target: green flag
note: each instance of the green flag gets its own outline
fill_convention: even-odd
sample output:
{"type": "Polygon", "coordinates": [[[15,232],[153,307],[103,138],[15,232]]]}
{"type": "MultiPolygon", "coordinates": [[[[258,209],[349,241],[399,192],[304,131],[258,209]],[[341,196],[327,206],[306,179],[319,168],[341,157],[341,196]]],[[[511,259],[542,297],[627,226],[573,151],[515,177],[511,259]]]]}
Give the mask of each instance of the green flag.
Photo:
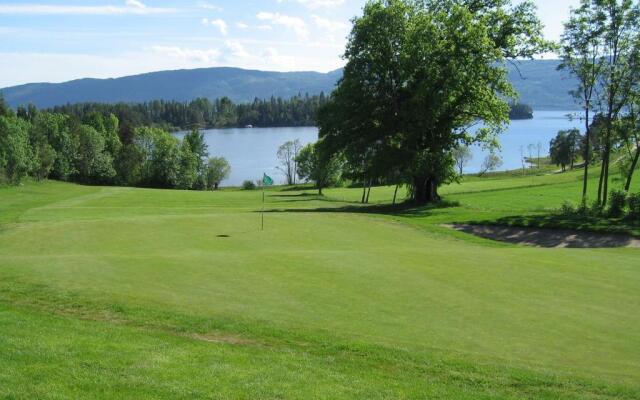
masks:
{"type": "Polygon", "coordinates": [[[265,174],[264,174],[262,182],[263,182],[263,185],[268,186],[272,186],[274,183],[273,179],[267,175],[265,174]]]}

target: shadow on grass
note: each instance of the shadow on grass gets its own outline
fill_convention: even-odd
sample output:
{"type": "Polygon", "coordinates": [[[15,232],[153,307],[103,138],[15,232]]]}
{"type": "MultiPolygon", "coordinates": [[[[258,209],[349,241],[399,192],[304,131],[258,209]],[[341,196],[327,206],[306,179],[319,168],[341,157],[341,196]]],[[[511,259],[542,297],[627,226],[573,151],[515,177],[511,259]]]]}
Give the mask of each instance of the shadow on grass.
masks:
{"type": "Polygon", "coordinates": [[[289,194],[269,194],[268,197],[283,198],[309,198],[311,198],[309,199],[321,197],[317,194],[315,193],[309,193],[303,192],[305,193],[289,194]]]}
{"type": "Polygon", "coordinates": [[[300,185],[288,186],[280,189],[281,192],[303,191],[312,190],[317,190],[313,185],[309,184],[304,184],[306,185],[300,185]]]}
{"type": "MultiPolygon", "coordinates": [[[[461,204],[457,202],[451,201],[443,201],[436,204],[421,206],[416,206],[416,204],[410,202],[400,203],[396,205],[385,204],[373,205],[365,205],[357,203],[340,207],[297,208],[289,208],[273,209],[264,211],[268,213],[286,213],[290,212],[295,213],[350,213],[373,214],[412,217],[419,217],[428,216],[433,210],[457,207],[461,204]]],[[[316,200],[331,202],[343,203],[345,202],[326,198],[317,198],[316,200]]]]}

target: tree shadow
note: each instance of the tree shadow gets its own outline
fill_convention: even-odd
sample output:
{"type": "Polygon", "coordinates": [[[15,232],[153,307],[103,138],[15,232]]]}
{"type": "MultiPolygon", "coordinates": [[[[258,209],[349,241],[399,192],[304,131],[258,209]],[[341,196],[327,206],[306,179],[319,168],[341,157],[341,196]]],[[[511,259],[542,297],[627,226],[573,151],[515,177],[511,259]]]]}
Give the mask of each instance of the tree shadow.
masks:
{"type": "Polygon", "coordinates": [[[267,196],[269,197],[284,198],[290,198],[311,197],[319,197],[319,195],[315,193],[308,193],[304,192],[306,193],[288,194],[271,194],[267,196]]]}
{"type": "Polygon", "coordinates": [[[288,186],[281,189],[282,192],[303,191],[312,190],[318,190],[313,185],[309,184],[304,184],[306,185],[300,185],[288,186]]]}
{"type": "MultiPolygon", "coordinates": [[[[421,206],[417,206],[415,203],[409,202],[400,203],[395,205],[387,204],[364,205],[360,203],[356,203],[339,207],[297,208],[277,208],[264,211],[270,213],[346,213],[369,214],[373,214],[410,217],[420,217],[427,216],[434,210],[456,207],[460,205],[458,202],[450,201],[443,201],[436,204],[421,206]]],[[[345,203],[343,201],[326,199],[322,201],[345,203]]]]}

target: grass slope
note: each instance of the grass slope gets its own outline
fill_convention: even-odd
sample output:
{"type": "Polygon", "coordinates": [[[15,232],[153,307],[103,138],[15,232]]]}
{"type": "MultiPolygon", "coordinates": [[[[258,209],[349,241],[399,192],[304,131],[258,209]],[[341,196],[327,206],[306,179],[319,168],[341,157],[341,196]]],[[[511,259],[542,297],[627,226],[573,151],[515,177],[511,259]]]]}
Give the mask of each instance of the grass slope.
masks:
{"type": "Polygon", "coordinates": [[[475,179],[443,189],[448,200],[460,203],[455,207],[386,212],[393,188],[373,188],[372,199],[379,205],[364,209],[355,204],[361,192],[356,189],[331,189],[323,199],[310,192],[275,189],[267,193],[266,232],[259,232],[260,193],[229,190],[214,193],[90,187],[50,182],[0,190],[0,399],[124,398],[344,398],[579,399],[640,398],[640,273],[637,249],[536,249],[499,244],[440,228],[441,223],[539,213],[557,206],[569,196],[579,197],[578,172],[540,177],[475,179]]]}

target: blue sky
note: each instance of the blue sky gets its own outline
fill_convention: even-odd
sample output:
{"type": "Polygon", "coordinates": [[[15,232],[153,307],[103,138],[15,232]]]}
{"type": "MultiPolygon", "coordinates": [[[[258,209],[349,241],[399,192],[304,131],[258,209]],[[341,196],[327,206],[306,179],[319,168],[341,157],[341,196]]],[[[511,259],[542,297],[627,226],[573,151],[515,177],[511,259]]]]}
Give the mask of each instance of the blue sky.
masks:
{"type": "MultiPolygon", "coordinates": [[[[226,66],[278,71],[311,70],[326,72],[343,66],[341,57],[351,18],[360,14],[365,0],[146,0],[0,0],[0,88],[30,82],[57,82],[86,77],[107,78],[168,69],[226,66]]],[[[570,7],[578,4],[578,0],[537,0],[548,38],[557,40],[570,7]]]]}

